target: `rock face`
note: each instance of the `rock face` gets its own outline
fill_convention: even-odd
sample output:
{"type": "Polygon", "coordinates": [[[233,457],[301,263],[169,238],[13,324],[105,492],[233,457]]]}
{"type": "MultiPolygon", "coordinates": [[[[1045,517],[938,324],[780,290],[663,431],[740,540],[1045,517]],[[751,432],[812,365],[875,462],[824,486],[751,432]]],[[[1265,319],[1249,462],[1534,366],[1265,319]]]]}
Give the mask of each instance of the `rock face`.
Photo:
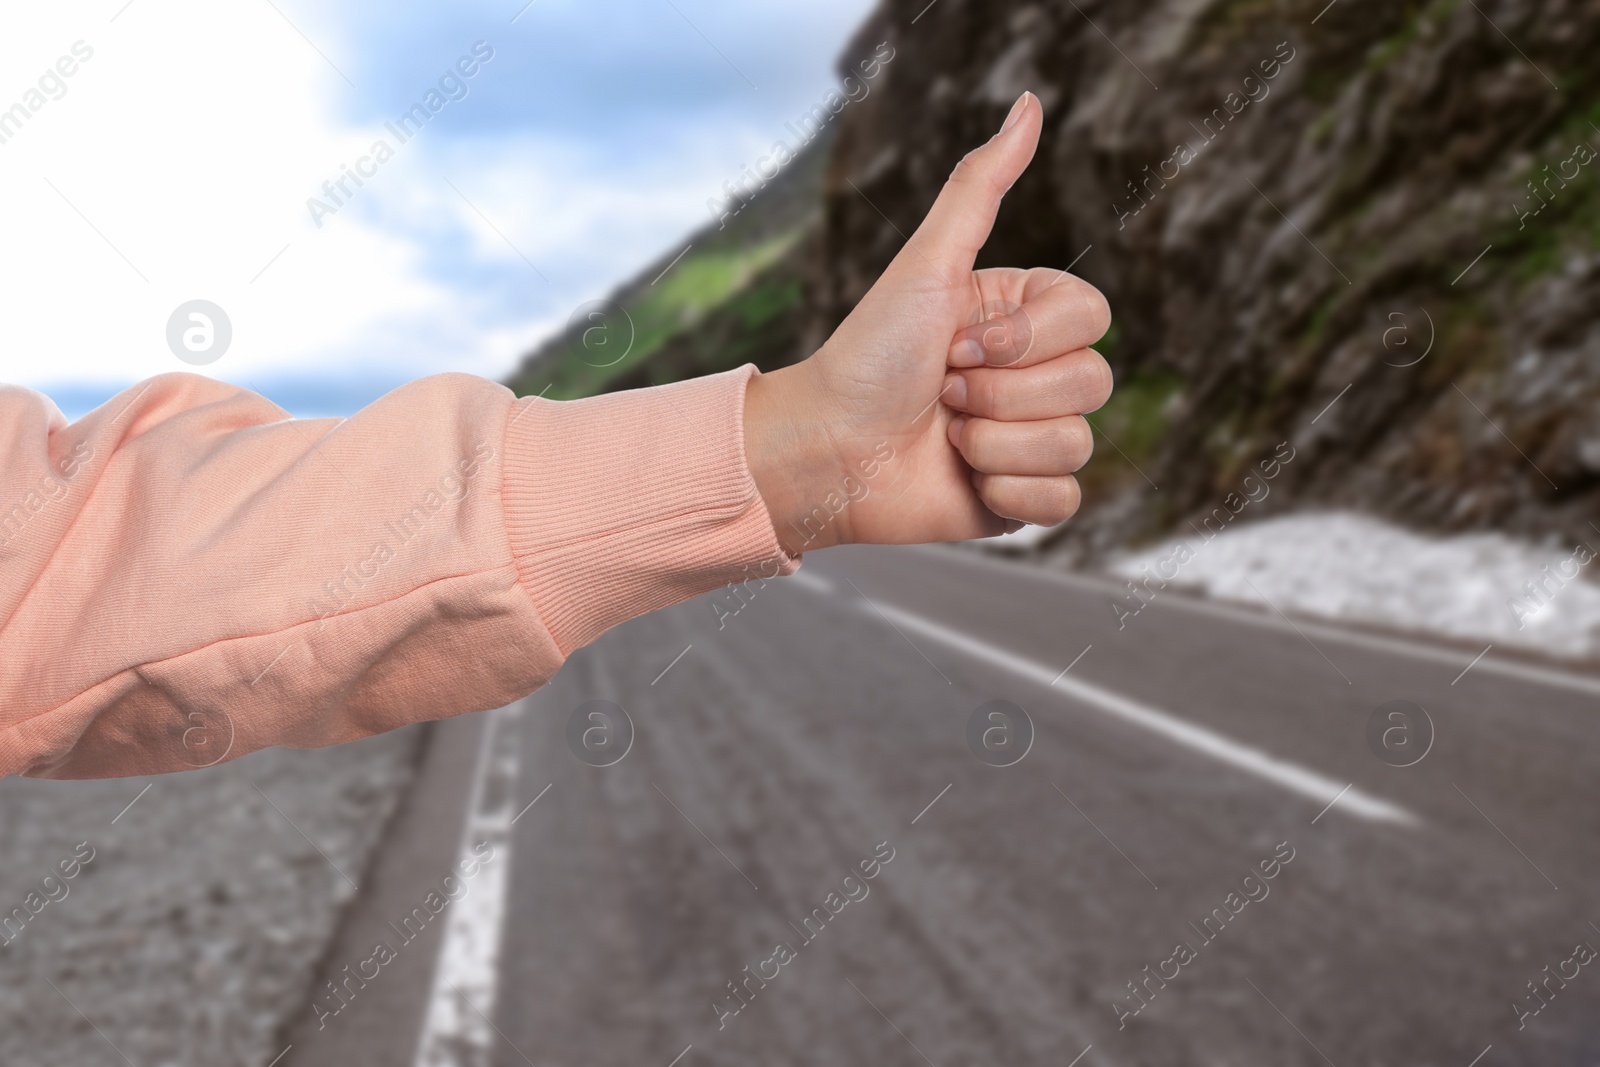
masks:
{"type": "Polygon", "coordinates": [[[990,136],[1018,93],[1031,88],[1046,105],[1045,136],[1034,165],[1008,197],[981,264],[1068,265],[1107,294],[1117,320],[1102,349],[1118,372],[1119,394],[1097,417],[1097,457],[1085,471],[1086,509],[1051,542],[1060,551],[1091,552],[1143,538],[1225,506],[1249,472],[1286,440],[1295,452],[1258,512],[1298,503],[1355,507],[1438,530],[1486,527],[1600,540],[1589,524],[1600,502],[1600,188],[1599,4],[1556,0],[1451,0],[1382,4],[1318,0],[1157,0],[1151,3],[893,0],[870,19],[841,60],[841,70],[886,38],[898,53],[869,99],[845,112],[825,182],[821,229],[809,244],[802,351],[811,349],[844,316],[902,244],[963,152],[990,136]]]}

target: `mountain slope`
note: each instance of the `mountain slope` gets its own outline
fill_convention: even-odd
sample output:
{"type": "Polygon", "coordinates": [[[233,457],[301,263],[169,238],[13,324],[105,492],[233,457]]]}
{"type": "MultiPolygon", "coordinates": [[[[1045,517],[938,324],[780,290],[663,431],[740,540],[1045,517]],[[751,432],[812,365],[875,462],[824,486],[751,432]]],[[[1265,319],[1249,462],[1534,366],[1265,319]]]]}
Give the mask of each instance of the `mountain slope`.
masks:
{"type": "Polygon", "coordinates": [[[1104,433],[1085,477],[1088,501],[1082,519],[1061,531],[1074,548],[1110,547],[1212,512],[1281,441],[1296,449],[1264,510],[1307,501],[1361,508],[1422,526],[1583,533],[1600,497],[1600,345],[1592,311],[1600,297],[1600,197],[1596,196],[1600,4],[1547,0],[1370,4],[1252,0],[1162,0],[1149,4],[1049,4],[1016,0],[888,2],[860,32],[858,42],[891,39],[900,55],[870,99],[844,115],[825,190],[826,218],[809,274],[808,315],[814,336],[840,320],[889,260],[963,152],[990,135],[1017,94],[1031,88],[1046,104],[1046,134],[1034,166],[1008,198],[982,263],[1078,265],[1074,270],[1107,293],[1118,321],[1103,347],[1119,377],[1118,396],[1095,420],[1104,433]]]}
{"type": "Polygon", "coordinates": [[[723,225],[713,221],[685,241],[685,249],[672,250],[605,298],[576,309],[568,328],[531,351],[508,384],[520,395],[543,395],[559,400],[674,381],[753,363],[767,370],[798,359],[802,286],[808,246],[821,219],[821,177],[834,137],[830,125],[723,225]]]}

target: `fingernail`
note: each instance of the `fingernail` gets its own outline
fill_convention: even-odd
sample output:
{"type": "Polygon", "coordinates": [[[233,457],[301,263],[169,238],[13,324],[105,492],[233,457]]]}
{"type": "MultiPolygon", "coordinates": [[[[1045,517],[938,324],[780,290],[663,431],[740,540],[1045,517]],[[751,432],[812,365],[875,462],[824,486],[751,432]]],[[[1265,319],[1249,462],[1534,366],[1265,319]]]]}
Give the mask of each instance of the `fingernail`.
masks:
{"type": "Polygon", "coordinates": [[[947,437],[953,447],[959,450],[962,430],[968,419],[966,415],[958,415],[951,420],[947,432],[947,437]]]}
{"type": "Polygon", "coordinates": [[[941,399],[949,406],[957,409],[965,407],[967,400],[967,384],[963,376],[957,374],[947,375],[941,395],[941,399]]]}
{"type": "Polygon", "coordinates": [[[1017,100],[1010,111],[999,132],[1004,133],[1014,126],[1024,112],[1028,100],[1032,96],[1031,92],[1025,91],[1017,100]]]}
{"type": "Polygon", "coordinates": [[[985,360],[982,346],[975,340],[968,338],[960,341],[952,346],[947,361],[949,365],[957,367],[976,367],[984,364],[985,360]]]}

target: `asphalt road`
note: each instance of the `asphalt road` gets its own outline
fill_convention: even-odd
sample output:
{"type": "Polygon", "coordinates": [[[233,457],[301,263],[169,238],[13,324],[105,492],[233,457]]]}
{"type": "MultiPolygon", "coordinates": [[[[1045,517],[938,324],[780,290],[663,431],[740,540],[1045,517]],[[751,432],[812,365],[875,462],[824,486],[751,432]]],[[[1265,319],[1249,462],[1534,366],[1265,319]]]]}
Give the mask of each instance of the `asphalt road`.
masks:
{"type": "MultiPolygon", "coordinates": [[[[398,951],[371,982],[350,984],[336,1016],[308,1005],[283,1064],[641,1065],[975,1064],[1588,1065],[1600,1061],[1600,971],[1576,945],[1600,946],[1597,680],[1507,662],[1466,650],[1361,634],[1163,595],[1119,631],[1106,582],[1054,575],[949,549],[847,549],[816,554],[797,577],[766,584],[731,618],[705,598],[628,623],[576,655],[550,686],[511,711],[442,723],[415,792],[398,816],[324,969],[334,980],[384,940],[398,951]],[[1369,718],[1392,699],[1426,708],[1435,735],[1419,763],[1391,767],[1369,744],[1369,718]],[[466,853],[499,841],[453,903],[411,942],[395,927],[466,853]],[[1017,715],[968,727],[976,709],[998,699],[1021,707],[1034,727],[1031,747],[1008,767],[1027,731],[1017,715]],[[630,746],[615,714],[593,700],[621,706],[634,727],[630,746]]],[[[1408,738],[1415,758],[1427,731],[1415,720],[1408,738]]]]}

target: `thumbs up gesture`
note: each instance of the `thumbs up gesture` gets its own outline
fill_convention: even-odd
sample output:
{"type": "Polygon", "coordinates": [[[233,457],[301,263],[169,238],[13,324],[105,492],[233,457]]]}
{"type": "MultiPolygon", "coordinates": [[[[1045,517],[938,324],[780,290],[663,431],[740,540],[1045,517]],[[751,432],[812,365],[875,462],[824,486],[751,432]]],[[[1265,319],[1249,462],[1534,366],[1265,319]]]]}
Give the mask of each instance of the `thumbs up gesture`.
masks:
{"type": "Polygon", "coordinates": [[[1058,269],[973,269],[976,256],[991,232],[1001,200],[1034,156],[1044,117],[1038,99],[1026,92],[1015,104],[998,134],[960,161],[927,216],[869,292],[818,352],[799,364],[752,378],[746,395],[746,457],[784,548],[795,553],[839,543],[918,543],[994,536],[1027,524],[1054,525],[1073,515],[1081,498],[1073,473],[1089,459],[1093,437],[1083,417],[1109,398],[1113,377],[1105,360],[1087,347],[1102,337],[1111,322],[1108,304],[1096,288],[1058,269]]]}

